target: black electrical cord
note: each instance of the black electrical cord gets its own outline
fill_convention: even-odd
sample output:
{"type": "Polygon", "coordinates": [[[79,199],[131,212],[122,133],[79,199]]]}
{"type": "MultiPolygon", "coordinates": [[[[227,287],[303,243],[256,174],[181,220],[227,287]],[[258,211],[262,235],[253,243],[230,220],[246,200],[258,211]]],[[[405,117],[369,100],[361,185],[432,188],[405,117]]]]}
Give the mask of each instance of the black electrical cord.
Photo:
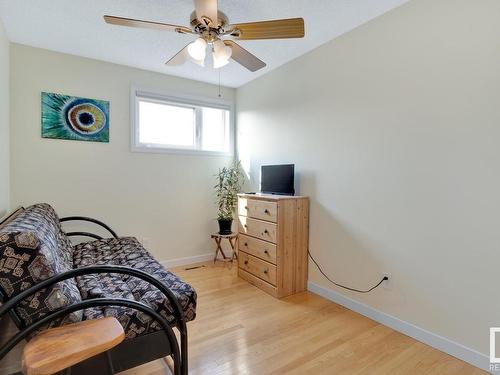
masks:
{"type": "Polygon", "coordinates": [[[384,281],[389,280],[388,276],[384,276],[380,282],[374,286],[367,290],[361,290],[345,286],[334,281],[329,278],[325,273],[317,262],[313,257],[309,250],[308,249],[308,254],[309,256],[320,272],[325,278],[333,284],[337,286],[354,292],[361,293],[368,293],[380,286],[384,281]]]}

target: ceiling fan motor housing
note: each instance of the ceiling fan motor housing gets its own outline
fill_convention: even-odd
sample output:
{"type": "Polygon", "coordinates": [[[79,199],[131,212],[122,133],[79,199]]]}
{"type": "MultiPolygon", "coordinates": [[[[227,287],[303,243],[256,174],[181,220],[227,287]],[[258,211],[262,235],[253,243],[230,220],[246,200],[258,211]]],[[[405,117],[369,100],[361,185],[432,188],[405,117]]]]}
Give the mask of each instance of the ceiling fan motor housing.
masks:
{"type": "Polygon", "coordinates": [[[219,31],[223,31],[225,26],[229,25],[229,21],[227,16],[223,12],[219,11],[217,12],[218,16],[217,24],[213,26],[213,20],[207,17],[201,17],[204,19],[200,20],[197,18],[196,11],[192,11],[190,18],[190,23],[195,31],[199,30],[202,31],[208,29],[219,31]]]}

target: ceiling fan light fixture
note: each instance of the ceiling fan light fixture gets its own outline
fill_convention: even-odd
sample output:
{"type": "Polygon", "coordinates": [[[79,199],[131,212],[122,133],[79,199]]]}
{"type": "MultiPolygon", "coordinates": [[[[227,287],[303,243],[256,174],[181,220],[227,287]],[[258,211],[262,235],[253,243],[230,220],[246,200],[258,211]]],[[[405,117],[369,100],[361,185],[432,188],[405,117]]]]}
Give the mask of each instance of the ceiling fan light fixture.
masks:
{"type": "Polygon", "coordinates": [[[232,50],[230,46],[225,45],[222,40],[218,39],[213,44],[213,67],[217,69],[224,66],[228,64],[232,54],[232,50]]]}
{"type": "Polygon", "coordinates": [[[229,59],[223,60],[217,59],[214,54],[213,59],[213,68],[216,69],[220,68],[228,64],[229,63],[229,59]]]}
{"type": "Polygon", "coordinates": [[[105,15],[104,19],[106,23],[114,25],[173,32],[184,34],[197,35],[198,39],[187,45],[175,55],[167,61],[166,66],[180,65],[190,60],[204,68],[208,45],[210,45],[212,56],[214,68],[219,68],[228,64],[230,59],[252,72],[258,71],[266,66],[264,62],[238,44],[233,40],[256,40],[301,38],[305,37],[305,24],[303,18],[293,18],[241,23],[232,24],[224,13],[218,9],[218,0],[194,0],[194,10],[191,14],[189,27],[153,21],[105,15]],[[227,37],[231,39],[220,40],[227,37]]]}
{"type": "Polygon", "coordinates": [[[206,55],[207,42],[202,38],[198,38],[192,43],[188,45],[188,52],[190,56],[194,61],[196,63],[203,66],[206,55]]]}
{"type": "Polygon", "coordinates": [[[191,61],[198,65],[202,67],[205,67],[205,60],[198,60],[191,58],[191,61]]]}

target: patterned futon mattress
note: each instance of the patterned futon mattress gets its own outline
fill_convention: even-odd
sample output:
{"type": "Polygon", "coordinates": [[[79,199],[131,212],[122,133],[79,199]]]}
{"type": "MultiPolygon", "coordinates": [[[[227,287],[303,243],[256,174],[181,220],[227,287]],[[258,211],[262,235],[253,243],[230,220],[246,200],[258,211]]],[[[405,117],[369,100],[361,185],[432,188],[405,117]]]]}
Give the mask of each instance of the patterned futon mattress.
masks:
{"type": "MultiPolygon", "coordinates": [[[[164,269],[134,237],[123,237],[116,239],[105,239],[84,243],[74,246],[73,259],[75,268],[99,264],[109,264],[127,266],[144,271],[162,281],[178,298],[187,321],[194,320],[196,313],[196,292],[190,285],[183,282],[174,274],[164,269]]],[[[83,300],[102,297],[133,299],[148,305],[165,317],[172,324],[176,323],[172,313],[172,309],[168,301],[160,291],[146,282],[131,276],[115,274],[98,274],[78,277],[76,281],[83,300]]],[[[138,311],[122,307],[105,306],[84,310],[83,319],[94,319],[105,316],[115,316],[124,327],[127,339],[159,330],[161,326],[148,316],[138,311]]]]}

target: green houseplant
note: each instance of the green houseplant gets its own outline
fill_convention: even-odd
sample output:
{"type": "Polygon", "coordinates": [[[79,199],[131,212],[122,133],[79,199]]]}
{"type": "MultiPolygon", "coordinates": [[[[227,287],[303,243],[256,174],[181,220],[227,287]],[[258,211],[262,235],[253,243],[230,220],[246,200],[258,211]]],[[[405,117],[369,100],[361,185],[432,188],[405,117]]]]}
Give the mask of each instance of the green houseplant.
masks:
{"type": "Polygon", "coordinates": [[[244,176],[242,170],[240,161],[235,161],[228,167],[221,168],[216,176],[217,184],[214,186],[216,195],[216,202],[218,209],[219,234],[232,234],[231,230],[234,212],[236,208],[238,200],[237,195],[239,193],[243,183],[244,176]]]}

